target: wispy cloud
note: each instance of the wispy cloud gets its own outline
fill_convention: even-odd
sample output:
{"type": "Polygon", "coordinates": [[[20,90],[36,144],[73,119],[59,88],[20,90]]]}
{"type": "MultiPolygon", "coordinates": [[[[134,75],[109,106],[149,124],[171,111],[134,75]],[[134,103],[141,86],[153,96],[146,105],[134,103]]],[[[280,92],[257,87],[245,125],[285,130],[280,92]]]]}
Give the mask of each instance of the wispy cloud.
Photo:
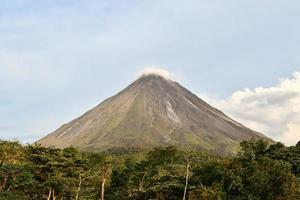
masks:
{"type": "Polygon", "coordinates": [[[7,131],[15,130],[16,128],[16,127],[8,125],[0,125],[0,132],[7,131]]]}

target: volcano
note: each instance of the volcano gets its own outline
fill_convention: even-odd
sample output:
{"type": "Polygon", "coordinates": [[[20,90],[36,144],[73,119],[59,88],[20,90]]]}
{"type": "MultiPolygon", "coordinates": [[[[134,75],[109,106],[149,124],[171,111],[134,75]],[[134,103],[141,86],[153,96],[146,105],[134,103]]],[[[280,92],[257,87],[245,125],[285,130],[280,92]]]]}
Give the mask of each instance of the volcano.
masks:
{"type": "Polygon", "coordinates": [[[85,151],[103,151],[116,148],[129,148],[148,149],[160,146],[168,146],[173,145],[179,148],[184,149],[191,148],[203,151],[224,155],[228,155],[236,152],[239,148],[239,143],[244,140],[257,139],[263,139],[270,140],[263,135],[246,127],[225,115],[224,113],[208,104],[176,82],[158,74],[153,73],[143,75],[121,92],[109,98],[97,106],[76,119],[62,126],[57,130],[38,141],[42,146],[61,148],[73,146],[85,151]]]}

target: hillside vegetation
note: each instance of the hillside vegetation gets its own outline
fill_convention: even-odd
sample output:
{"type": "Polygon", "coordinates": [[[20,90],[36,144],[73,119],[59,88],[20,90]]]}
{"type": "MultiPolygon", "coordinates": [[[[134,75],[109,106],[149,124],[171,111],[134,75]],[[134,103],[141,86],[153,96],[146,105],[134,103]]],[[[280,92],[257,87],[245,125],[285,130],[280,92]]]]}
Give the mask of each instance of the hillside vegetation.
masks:
{"type": "Polygon", "coordinates": [[[300,173],[300,143],[294,146],[286,147],[280,143],[269,145],[265,141],[256,141],[242,142],[240,152],[234,157],[227,158],[208,155],[198,152],[179,150],[172,146],[164,148],[156,148],[147,152],[124,149],[120,149],[99,153],[87,153],[81,152],[74,148],[56,149],[47,148],[37,145],[29,145],[23,146],[16,142],[0,141],[0,200],[86,200],[106,199],[111,200],[125,199],[134,200],[154,199],[161,200],[167,199],[172,200],[182,199],[191,200],[295,200],[300,199],[299,187],[300,173]]]}

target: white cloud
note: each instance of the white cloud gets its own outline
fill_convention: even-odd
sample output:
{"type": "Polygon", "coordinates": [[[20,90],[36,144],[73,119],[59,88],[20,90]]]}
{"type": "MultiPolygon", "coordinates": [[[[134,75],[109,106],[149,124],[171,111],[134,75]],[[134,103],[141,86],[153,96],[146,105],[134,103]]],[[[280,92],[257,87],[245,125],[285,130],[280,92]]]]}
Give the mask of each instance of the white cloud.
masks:
{"type": "Polygon", "coordinates": [[[157,67],[148,67],[144,69],[140,74],[145,75],[157,75],[165,78],[166,79],[172,80],[174,77],[170,72],[164,69],[157,67]]]}
{"type": "Polygon", "coordinates": [[[300,73],[296,71],[291,79],[280,79],[279,83],[272,87],[259,87],[252,90],[248,88],[234,92],[228,97],[224,99],[202,95],[200,95],[201,97],[230,116],[248,127],[263,133],[277,141],[281,141],[287,145],[295,145],[300,139],[300,73]]]}

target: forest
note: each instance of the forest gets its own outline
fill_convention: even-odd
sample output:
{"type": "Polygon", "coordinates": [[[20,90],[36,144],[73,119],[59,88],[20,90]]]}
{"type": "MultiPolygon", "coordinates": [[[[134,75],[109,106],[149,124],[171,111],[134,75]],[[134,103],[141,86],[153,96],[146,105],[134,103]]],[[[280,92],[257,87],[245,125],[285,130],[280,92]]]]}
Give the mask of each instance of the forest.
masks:
{"type": "Polygon", "coordinates": [[[157,148],[147,151],[128,149],[114,149],[109,151],[96,153],[82,152],[73,147],[61,149],[46,148],[36,144],[32,145],[25,145],[12,141],[0,141],[0,200],[105,200],[120,200],[124,199],[135,200],[180,200],[278,200],[295,200],[300,199],[300,142],[294,146],[286,147],[281,143],[269,144],[263,140],[253,141],[241,142],[239,154],[231,157],[222,157],[189,150],[180,150],[173,146],[157,148]]]}

